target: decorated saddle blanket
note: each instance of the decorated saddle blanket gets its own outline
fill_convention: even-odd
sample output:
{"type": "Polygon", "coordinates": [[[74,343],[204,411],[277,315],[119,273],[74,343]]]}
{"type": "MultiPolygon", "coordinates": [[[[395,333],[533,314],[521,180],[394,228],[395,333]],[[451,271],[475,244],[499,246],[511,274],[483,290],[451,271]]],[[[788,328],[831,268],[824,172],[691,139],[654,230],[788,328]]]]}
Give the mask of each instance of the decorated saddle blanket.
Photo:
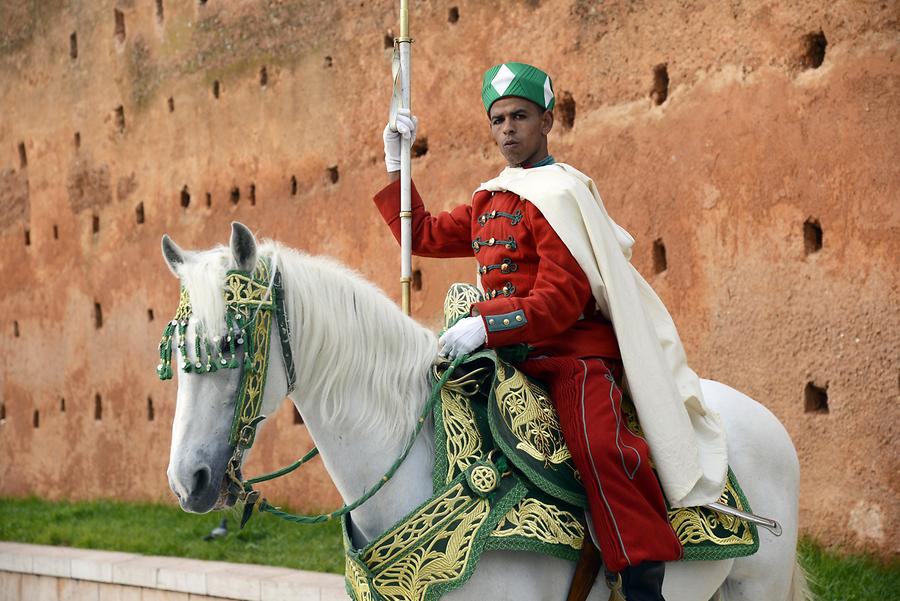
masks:
{"type": "MultiPolygon", "coordinates": [[[[507,353],[488,350],[472,354],[447,380],[433,409],[435,433],[435,457],[432,498],[363,549],[354,548],[349,533],[348,517],[344,516],[345,573],[347,591],[355,601],[408,600],[432,601],[467,582],[484,550],[527,550],[576,561],[587,531],[583,512],[587,506],[583,488],[560,430],[557,414],[547,393],[504,358],[507,353]]],[[[700,507],[669,510],[669,519],[684,548],[684,560],[714,560],[750,555],[758,549],[759,541],[756,525],[700,507]]],[[[468,315],[468,303],[449,298],[452,294],[474,297],[478,290],[453,286],[445,307],[448,328],[460,315],[468,315]]],[[[720,502],[748,512],[752,510],[731,471],[720,502]]],[[[622,402],[629,427],[640,434],[634,405],[622,402]]],[[[434,366],[435,383],[450,364],[434,366]]]]}

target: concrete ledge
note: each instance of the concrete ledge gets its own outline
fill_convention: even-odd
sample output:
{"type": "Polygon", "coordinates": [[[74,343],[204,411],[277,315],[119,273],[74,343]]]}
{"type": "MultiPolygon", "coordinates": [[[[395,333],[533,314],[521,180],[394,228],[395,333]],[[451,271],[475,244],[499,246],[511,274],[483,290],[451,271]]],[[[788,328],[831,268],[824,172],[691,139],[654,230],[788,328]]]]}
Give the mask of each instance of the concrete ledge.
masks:
{"type": "Polygon", "coordinates": [[[221,599],[235,599],[241,601],[334,601],[347,599],[342,576],[267,566],[197,560],[17,543],[0,542],[0,599],[13,601],[148,601],[157,599],[169,601],[203,601],[221,599]]]}

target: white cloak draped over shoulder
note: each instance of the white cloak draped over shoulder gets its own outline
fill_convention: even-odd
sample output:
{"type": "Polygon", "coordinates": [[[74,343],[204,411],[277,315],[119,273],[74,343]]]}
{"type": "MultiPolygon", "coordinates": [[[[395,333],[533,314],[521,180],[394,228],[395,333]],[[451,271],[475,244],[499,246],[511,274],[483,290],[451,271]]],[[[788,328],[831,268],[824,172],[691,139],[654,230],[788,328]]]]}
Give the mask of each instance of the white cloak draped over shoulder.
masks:
{"type": "Polygon", "coordinates": [[[696,506],[717,501],[724,488],[728,465],[725,432],[718,415],[704,405],[698,376],[689,368],[683,347],[671,316],[650,286],[630,263],[633,238],[608,216],[593,180],[564,162],[551,165],[529,169],[507,167],[497,177],[481,185],[478,190],[509,191],[532,203],[539,209],[569,250],[587,276],[600,311],[612,321],[617,336],[625,372],[626,385],[634,402],[664,493],[672,507],[696,506]]]}

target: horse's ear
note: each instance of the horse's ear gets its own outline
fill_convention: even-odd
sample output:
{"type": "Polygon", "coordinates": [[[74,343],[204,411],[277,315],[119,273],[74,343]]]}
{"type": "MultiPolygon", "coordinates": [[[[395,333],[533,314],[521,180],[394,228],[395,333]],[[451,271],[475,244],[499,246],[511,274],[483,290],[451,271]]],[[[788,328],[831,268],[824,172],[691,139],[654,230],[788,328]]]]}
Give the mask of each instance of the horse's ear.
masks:
{"type": "Polygon", "coordinates": [[[256,266],[257,250],[257,246],[256,241],[252,233],[247,227],[236,221],[232,223],[232,231],[230,241],[230,248],[238,269],[247,272],[252,273],[256,266]]]}
{"type": "Polygon", "coordinates": [[[167,234],[164,234],[161,242],[162,254],[169,268],[176,277],[180,277],[178,272],[178,268],[185,263],[188,254],[180,248],[167,234]]]}

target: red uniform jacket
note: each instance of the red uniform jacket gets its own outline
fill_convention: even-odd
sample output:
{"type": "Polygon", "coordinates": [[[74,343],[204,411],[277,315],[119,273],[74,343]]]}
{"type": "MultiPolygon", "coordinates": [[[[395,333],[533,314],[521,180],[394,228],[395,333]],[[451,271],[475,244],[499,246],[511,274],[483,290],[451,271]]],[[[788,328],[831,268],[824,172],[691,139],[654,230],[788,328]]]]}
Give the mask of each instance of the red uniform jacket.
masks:
{"type": "MultiPolygon", "coordinates": [[[[413,183],[412,190],[412,252],[419,257],[463,257],[475,255],[482,285],[488,299],[473,305],[473,313],[484,318],[489,348],[526,342],[534,348],[529,356],[620,358],[613,326],[597,312],[588,280],[568,249],[536,207],[513,193],[478,191],[471,202],[433,217],[426,209],[413,183]]],[[[400,240],[399,198],[400,186],[399,181],[387,186],[374,197],[375,203],[396,238],[400,240]]]]}

